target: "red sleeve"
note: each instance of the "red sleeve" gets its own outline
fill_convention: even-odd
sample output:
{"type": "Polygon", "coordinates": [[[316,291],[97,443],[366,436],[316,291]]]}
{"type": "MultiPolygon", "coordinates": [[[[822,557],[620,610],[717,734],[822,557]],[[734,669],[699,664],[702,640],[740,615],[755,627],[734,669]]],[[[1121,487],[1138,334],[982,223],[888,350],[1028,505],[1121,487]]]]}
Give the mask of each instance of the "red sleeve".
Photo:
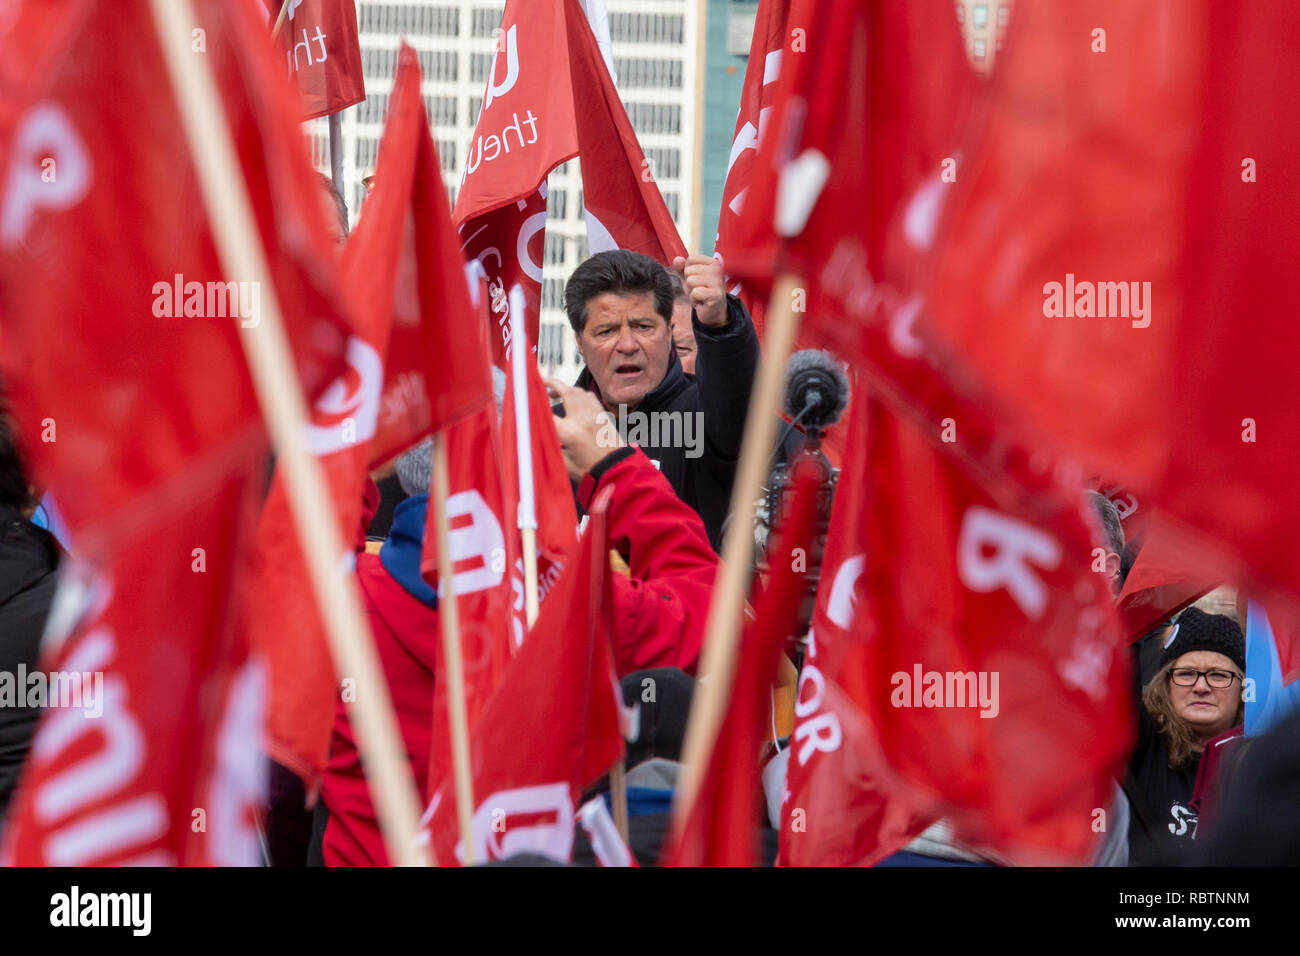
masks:
{"type": "Polygon", "coordinates": [[[598,487],[613,483],[616,489],[610,501],[607,518],[611,547],[619,552],[630,567],[630,576],[613,575],[615,609],[614,658],[619,677],[639,669],[670,666],[694,673],[697,666],[718,561],[699,516],[678,498],[665,478],[639,448],[625,448],[608,455],[579,485],[579,502],[585,510],[598,487]]]}

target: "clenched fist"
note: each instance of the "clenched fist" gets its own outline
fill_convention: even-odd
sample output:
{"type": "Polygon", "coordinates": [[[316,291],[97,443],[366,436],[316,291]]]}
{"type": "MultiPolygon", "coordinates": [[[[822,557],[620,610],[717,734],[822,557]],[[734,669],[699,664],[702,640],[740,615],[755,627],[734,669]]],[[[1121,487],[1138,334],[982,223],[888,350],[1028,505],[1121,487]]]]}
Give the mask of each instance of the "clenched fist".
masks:
{"type": "Polygon", "coordinates": [[[722,264],[714,258],[700,254],[693,254],[685,258],[677,257],[673,260],[672,268],[683,276],[686,289],[697,318],[703,325],[717,327],[725,325],[728,317],[725,280],[722,264]]]}

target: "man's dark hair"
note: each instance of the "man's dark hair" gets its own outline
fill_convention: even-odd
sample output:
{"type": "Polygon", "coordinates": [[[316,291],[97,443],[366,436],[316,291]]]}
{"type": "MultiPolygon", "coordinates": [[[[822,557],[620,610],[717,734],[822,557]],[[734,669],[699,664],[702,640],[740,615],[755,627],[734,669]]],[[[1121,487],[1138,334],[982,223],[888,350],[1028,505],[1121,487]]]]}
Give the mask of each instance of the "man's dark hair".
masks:
{"type": "Polygon", "coordinates": [[[591,256],[577,267],[566,285],[564,293],[565,307],[571,326],[576,334],[581,334],[587,319],[587,304],[591,299],[606,293],[629,295],[651,292],[654,296],[655,310],[667,324],[671,319],[674,295],[672,284],[666,269],[650,257],[634,252],[620,249],[601,252],[591,256]]]}
{"type": "Polygon", "coordinates": [[[1118,556],[1123,556],[1125,548],[1125,537],[1121,520],[1116,506],[1105,496],[1095,491],[1090,490],[1089,495],[1096,509],[1105,533],[1108,550],[1118,556]]]}
{"type": "Polygon", "coordinates": [[[4,399],[0,394],[0,507],[21,513],[25,513],[37,503],[32,496],[4,399]]]}

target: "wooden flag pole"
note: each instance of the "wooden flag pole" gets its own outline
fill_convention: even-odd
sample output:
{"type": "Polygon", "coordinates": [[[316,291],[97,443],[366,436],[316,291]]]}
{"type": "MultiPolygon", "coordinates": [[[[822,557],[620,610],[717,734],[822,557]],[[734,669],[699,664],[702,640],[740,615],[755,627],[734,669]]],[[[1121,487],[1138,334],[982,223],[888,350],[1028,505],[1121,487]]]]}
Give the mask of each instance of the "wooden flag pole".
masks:
{"type": "Polygon", "coordinates": [[[433,503],[435,514],[438,576],[440,588],[438,608],[442,634],[457,816],[464,857],[462,862],[467,867],[475,864],[472,822],[474,809],[461,636],[450,548],[450,525],[446,507],[450,492],[449,470],[445,432],[434,434],[432,455],[433,503]]]}
{"type": "Polygon", "coordinates": [[[536,527],[526,527],[521,529],[522,543],[522,552],[525,574],[525,611],[527,628],[531,629],[535,623],[539,613],[539,593],[536,531],[536,527]]]}
{"type": "Polygon", "coordinates": [[[283,0],[271,33],[272,40],[278,37],[286,20],[287,13],[292,0],[283,0]]]}
{"type": "Polygon", "coordinates": [[[799,320],[792,307],[797,278],[783,274],[775,284],[767,317],[763,355],[750,398],[743,443],[733,490],[720,572],[712,596],[699,672],[701,677],[691,707],[684,747],[682,780],[674,808],[675,829],[684,821],[697,795],[703,774],[729,701],[745,601],[753,559],[755,503],[768,477],[769,462],[777,432],[780,394],[784,383],[784,367],[798,330],[799,320]]]}
{"type": "Polygon", "coordinates": [[[356,680],[357,693],[350,714],[389,858],[400,865],[424,865],[428,857],[417,844],[420,803],[371,635],[361,610],[352,575],[341,573],[344,560],[352,557],[341,536],[319,464],[307,450],[304,435],[307,410],[284,328],[276,292],[225,120],[208,57],[190,52],[190,32],[197,21],[190,0],[150,0],[155,26],[198,178],[225,277],[251,281],[262,290],[262,308],[255,323],[240,322],[240,334],[258,399],[284,475],[289,502],[336,670],[356,680]]]}
{"type": "Polygon", "coordinates": [[[630,847],[629,817],[627,796],[626,771],[623,758],[620,758],[610,770],[610,792],[613,811],[613,818],[619,834],[624,843],[630,847]]]}

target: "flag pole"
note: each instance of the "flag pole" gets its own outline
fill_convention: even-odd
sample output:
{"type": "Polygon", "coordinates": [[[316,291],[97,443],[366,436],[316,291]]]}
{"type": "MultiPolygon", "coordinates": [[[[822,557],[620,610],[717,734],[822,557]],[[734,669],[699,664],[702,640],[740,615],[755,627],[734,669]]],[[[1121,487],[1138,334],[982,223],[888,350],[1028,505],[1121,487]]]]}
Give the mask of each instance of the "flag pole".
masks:
{"type": "Polygon", "coordinates": [[[343,174],[343,151],[341,129],[341,116],[339,111],[328,115],[328,121],[331,173],[331,177],[340,195],[344,195],[343,174]]]}
{"type": "Polygon", "coordinates": [[[447,512],[447,500],[451,496],[445,431],[433,435],[432,468],[439,588],[438,608],[442,634],[457,816],[463,853],[463,865],[473,866],[475,862],[472,823],[474,809],[462,648],[453,566],[450,550],[450,524],[447,512]]]}
{"type": "Polygon", "coordinates": [[[283,0],[271,33],[272,40],[277,38],[284,25],[289,6],[292,0],[283,0]]]}
{"type": "Polygon", "coordinates": [[[538,616],[539,596],[536,532],[537,525],[527,371],[526,362],[532,359],[527,336],[525,318],[525,299],[522,287],[517,284],[510,290],[509,303],[511,342],[511,365],[519,495],[517,509],[517,526],[521,532],[525,578],[526,626],[531,629],[538,616]]]}
{"type": "Polygon", "coordinates": [[[750,398],[744,437],[733,490],[720,572],[712,596],[699,669],[701,679],[693,699],[684,744],[682,781],[674,811],[675,827],[687,819],[699,789],[708,757],[716,739],[730,697],[743,612],[753,559],[755,503],[768,477],[768,464],[776,436],[780,396],[784,379],[784,367],[798,330],[799,318],[793,309],[793,295],[798,279],[785,273],[776,280],[770,303],[762,358],[750,398]]]}
{"type": "Polygon", "coordinates": [[[190,53],[190,31],[197,21],[190,0],[150,0],[154,23],[196,171],[224,274],[252,281],[264,291],[258,324],[247,327],[240,321],[240,335],[256,393],[284,475],[289,502],[337,672],[355,679],[358,692],[350,713],[389,859],[402,865],[424,865],[428,859],[418,845],[419,800],[370,632],[361,610],[352,576],[341,572],[342,560],[352,557],[341,536],[319,464],[306,448],[303,426],[308,414],[284,328],[278,300],[243,179],[238,167],[208,57],[190,53]]]}

